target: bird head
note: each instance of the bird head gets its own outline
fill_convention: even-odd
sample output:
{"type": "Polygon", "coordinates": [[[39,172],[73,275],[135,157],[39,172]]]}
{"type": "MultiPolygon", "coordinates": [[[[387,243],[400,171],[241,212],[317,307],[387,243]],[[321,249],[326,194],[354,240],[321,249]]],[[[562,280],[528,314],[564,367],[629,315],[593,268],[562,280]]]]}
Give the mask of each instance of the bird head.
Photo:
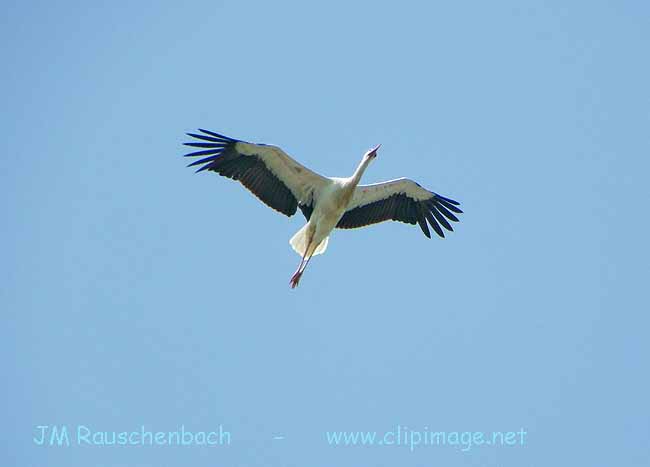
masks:
{"type": "Polygon", "coordinates": [[[380,144],[375,147],[367,151],[364,156],[365,159],[373,160],[377,156],[377,152],[379,149],[381,145],[382,144],[380,144]]]}

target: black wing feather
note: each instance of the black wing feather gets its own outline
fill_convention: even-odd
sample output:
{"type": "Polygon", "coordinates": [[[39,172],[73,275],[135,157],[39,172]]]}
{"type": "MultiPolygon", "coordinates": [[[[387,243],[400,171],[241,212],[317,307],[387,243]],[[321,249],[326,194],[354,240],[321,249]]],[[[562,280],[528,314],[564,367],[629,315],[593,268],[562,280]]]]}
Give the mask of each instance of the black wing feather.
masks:
{"type": "Polygon", "coordinates": [[[437,210],[450,220],[454,222],[459,222],[458,218],[453,214],[446,209],[442,203],[436,203],[435,206],[437,210]]]}
{"type": "Polygon", "coordinates": [[[184,145],[192,147],[205,148],[214,148],[220,146],[225,146],[229,143],[218,143],[212,142],[208,143],[200,142],[191,142],[189,143],[183,143],[184,145]]]}
{"type": "Polygon", "coordinates": [[[430,211],[433,215],[439,224],[441,224],[445,229],[449,231],[453,231],[453,229],[449,223],[442,214],[435,208],[430,211]]]}
{"type": "Polygon", "coordinates": [[[417,205],[419,206],[420,212],[418,216],[418,223],[421,229],[425,235],[429,238],[431,238],[431,235],[425,217],[425,209],[422,205],[422,204],[417,205]]]}
{"type": "Polygon", "coordinates": [[[426,217],[429,222],[429,223],[435,231],[440,237],[444,238],[444,232],[440,227],[434,218],[429,210],[425,210],[426,217]]]}
{"type": "Polygon", "coordinates": [[[459,203],[455,201],[452,203],[446,198],[444,198],[439,195],[435,194],[435,201],[439,204],[444,206],[450,210],[456,213],[463,213],[463,211],[457,207],[455,206],[459,205],[459,203]]]}
{"type": "Polygon", "coordinates": [[[239,181],[258,198],[270,207],[288,216],[292,216],[297,210],[298,203],[296,198],[288,187],[274,174],[267,168],[262,159],[254,155],[244,155],[239,153],[234,145],[241,140],[234,139],[203,129],[198,130],[209,136],[192,133],[186,133],[190,136],[205,142],[192,142],[183,144],[192,147],[205,148],[207,149],[186,154],[185,157],[209,156],[192,163],[188,166],[201,166],[196,172],[207,170],[213,171],[223,176],[239,181]]]}
{"type": "Polygon", "coordinates": [[[447,219],[457,223],[458,219],[449,210],[459,213],[463,213],[458,207],[458,202],[433,193],[430,198],[420,201],[414,199],[403,193],[396,193],[387,198],[348,210],[342,217],[337,225],[337,228],[348,229],[357,228],[389,220],[397,221],[414,225],[418,224],[426,237],[431,237],[427,221],[439,237],[445,238],[441,225],[449,231],[453,230],[447,219]]]}

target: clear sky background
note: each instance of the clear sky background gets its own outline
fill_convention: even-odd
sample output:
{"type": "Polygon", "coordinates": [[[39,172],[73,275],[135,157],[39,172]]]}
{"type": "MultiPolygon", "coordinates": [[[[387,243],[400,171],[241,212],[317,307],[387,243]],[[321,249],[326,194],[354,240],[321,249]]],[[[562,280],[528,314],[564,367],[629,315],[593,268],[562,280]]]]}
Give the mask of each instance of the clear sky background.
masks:
{"type": "Polygon", "coordinates": [[[0,176],[2,278],[0,282],[3,424],[0,446],[4,465],[127,466],[445,466],[648,465],[650,428],[648,265],[650,141],[650,5],[641,1],[518,2],[261,2],[12,2],[4,2],[0,20],[2,101],[0,146],[5,164],[0,176]],[[297,291],[287,285],[299,259],[287,242],[305,221],[300,214],[288,219],[262,205],[238,184],[210,173],[194,174],[182,158],[184,133],[201,126],[239,139],[277,144],[307,166],[327,175],[350,176],[365,150],[382,142],[379,157],[365,174],[365,183],[408,175],[430,189],[460,201],[465,213],[448,239],[426,239],[416,227],[395,223],[333,234],[326,255],[313,259],[297,291]],[[32,442],[37,424],[112,430],[213,430],[221,424],[233,435],[230,447],[41,447],[32,442]],[[398,424],[419,431],[528,431],[525,446],[477,447],[464,453],[457,447],[332,447],[326,443],[325,430],[393,430],[398,424]]]}

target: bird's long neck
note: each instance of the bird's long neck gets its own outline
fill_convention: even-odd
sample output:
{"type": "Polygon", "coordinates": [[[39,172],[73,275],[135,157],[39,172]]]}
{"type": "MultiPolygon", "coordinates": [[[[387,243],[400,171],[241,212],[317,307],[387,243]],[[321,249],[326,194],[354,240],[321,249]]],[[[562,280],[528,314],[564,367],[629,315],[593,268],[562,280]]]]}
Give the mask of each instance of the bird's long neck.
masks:
{"type": "Polygon", "coordinates": [[[366,158],[364,157],[359,165],[350,179],[352,183],[356,186],[360,181],[363,174],[367,168],[371,160],[370,158],[366,158]]]}

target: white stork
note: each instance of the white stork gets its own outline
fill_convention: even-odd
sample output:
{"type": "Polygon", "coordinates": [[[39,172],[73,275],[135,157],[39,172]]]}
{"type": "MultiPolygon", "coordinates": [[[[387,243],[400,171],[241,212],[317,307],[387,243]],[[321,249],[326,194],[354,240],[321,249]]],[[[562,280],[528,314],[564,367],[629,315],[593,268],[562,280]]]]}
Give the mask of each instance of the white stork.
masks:
{"type": "Polygon", "coordinates": [[[240,181],[243,185],[268,206],[288,216],[294,215],[299,207],[308,221],[290,240],[290,244],[301,257],[298,268],[290,280],[291,288],[296,287],[312,256],[324,253],[327,247],[330,233],[335,227],[346,229],[362,227],[389,220],[419,225],[425,236],[431,237],[427,221],[438,235],[444,238],[442,227],[449,231],[453,230],[448,221],[458,222],[458,218],[452,213],[461,213],[458,202],[429,191],[410,179],[404,178],[367,185],[359,185],[360,180],[371,161],[375,159],[380,145],[366,152],[353,175],[347,178],[324,177],[301,165],[279,148],[271,145],[249,143],[202,129],[198,130],[203,134],[186,133],[201,142],[189,142],[184,145],[202,149],[185,155],[186,157],[207,156],[188,165],[201,166],[197,171],[211,170],[223,176],[240,181]]]}

